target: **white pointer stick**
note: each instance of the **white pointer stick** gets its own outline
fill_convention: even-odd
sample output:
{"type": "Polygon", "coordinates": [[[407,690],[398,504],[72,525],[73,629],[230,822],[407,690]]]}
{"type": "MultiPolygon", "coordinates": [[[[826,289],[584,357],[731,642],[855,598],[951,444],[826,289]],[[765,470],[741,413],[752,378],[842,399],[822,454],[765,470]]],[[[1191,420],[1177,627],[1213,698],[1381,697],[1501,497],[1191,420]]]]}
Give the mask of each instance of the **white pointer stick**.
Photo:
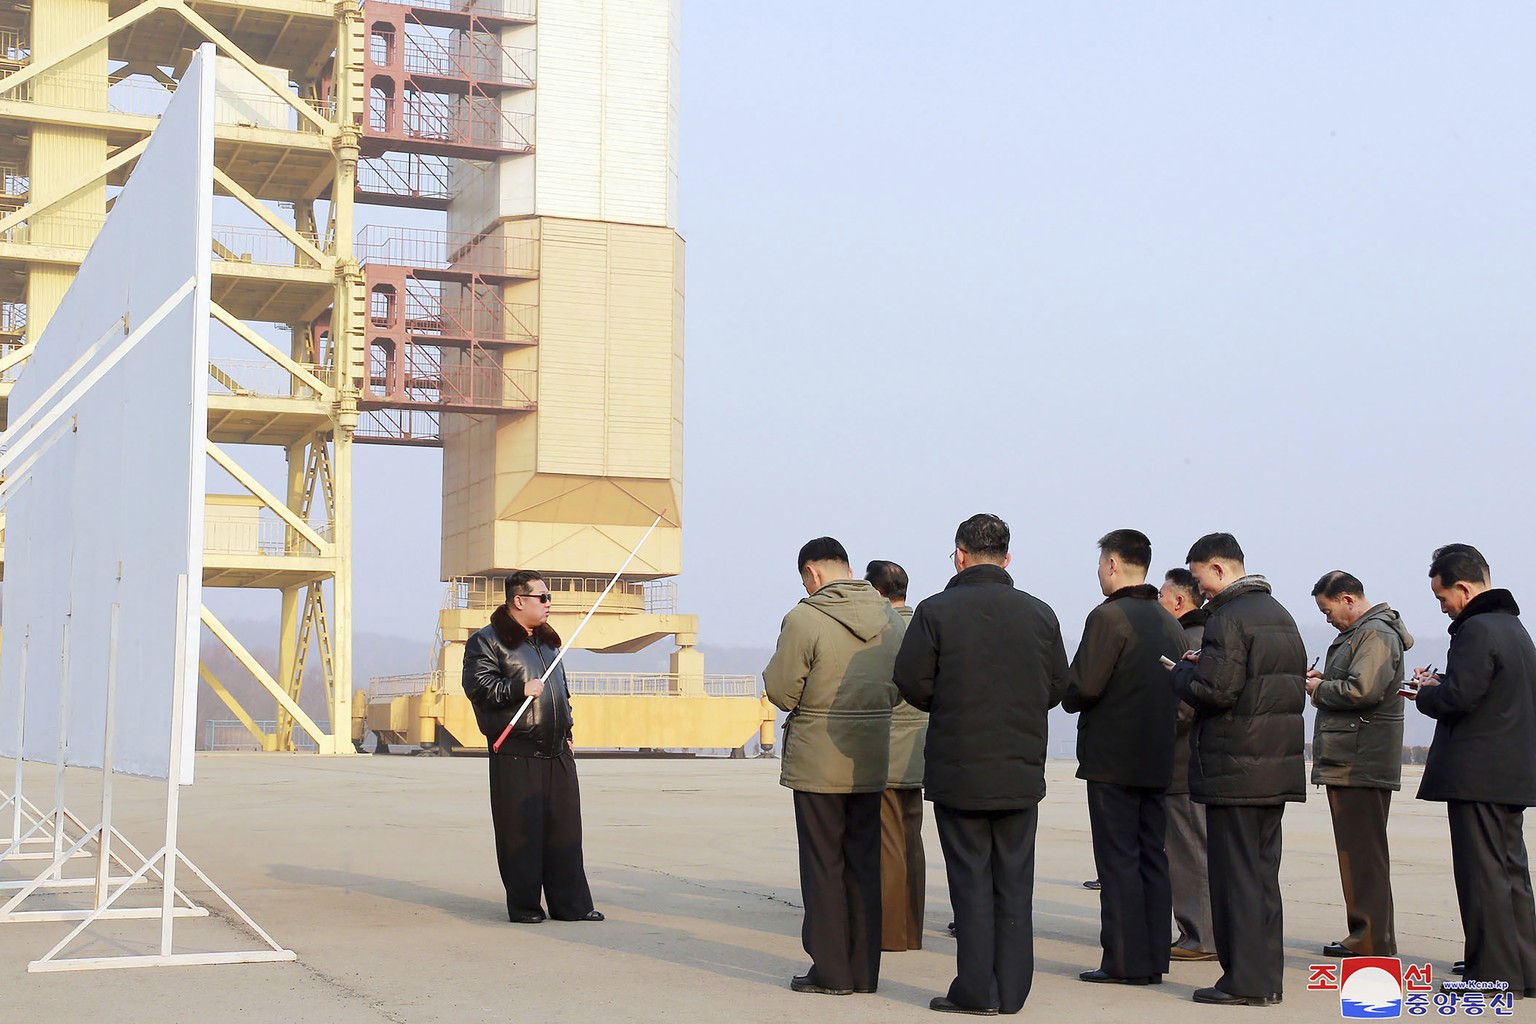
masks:
{"type": "MultiPolygon", "coordinates": [[[[548,680],[573,645],[575,640],[602,602],[611,591],[656,527],[666,515],[667,510],[663,509],[640,540],[581,621],[572,635],[557,654],[556,658],[547,668],[541,680],[548,680]]],[[[517,722],[535,698],[529,695],[523,702],[500,735],[492,745],[492,752],[497,752],[517,722]]]]}

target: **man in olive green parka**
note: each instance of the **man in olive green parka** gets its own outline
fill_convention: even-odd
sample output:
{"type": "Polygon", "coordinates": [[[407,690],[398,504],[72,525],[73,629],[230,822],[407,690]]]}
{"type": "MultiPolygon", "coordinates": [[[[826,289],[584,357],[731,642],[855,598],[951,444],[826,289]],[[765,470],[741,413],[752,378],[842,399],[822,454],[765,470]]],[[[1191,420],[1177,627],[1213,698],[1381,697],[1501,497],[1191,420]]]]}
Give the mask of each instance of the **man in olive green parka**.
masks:
{"type": "Polygon", "coordinates": [[[892,708],[900,698],[893,681],[894,663],[903,636],[903,624],[886,599],[869,582],[853,578],[845,548],[833,538],[823,536],[802,546],[797,563],[808,595],[785,616],[776,649],[763,675],[768,699],[788,714],[783,731],[781,784],[794,791],[804,917],[801,940],[813,963],[810,970],[790,982],[793,991],[837,995],[876,990],[881,949],[880,802],[887,779],[892,708]]]}

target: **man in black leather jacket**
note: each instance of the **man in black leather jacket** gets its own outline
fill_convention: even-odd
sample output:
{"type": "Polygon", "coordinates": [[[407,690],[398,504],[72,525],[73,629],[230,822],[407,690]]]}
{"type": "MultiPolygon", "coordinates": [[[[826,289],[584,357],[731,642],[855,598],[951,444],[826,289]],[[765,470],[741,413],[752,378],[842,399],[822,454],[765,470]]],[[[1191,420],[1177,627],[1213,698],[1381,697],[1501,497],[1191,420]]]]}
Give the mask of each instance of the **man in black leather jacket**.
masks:
{"type": "Polygon", "coordinates": [[[564,666],[548,672],[560,649],[561,639],[548,624],[551,596],[546,580],[535,571],[519,571],[506,579],[506,603],[494,610],[489,623],[467,641],[461,682],[488,743],[491,805],[498,863],[506,893],[509,919],[515,923],[540,923],[546,918],[539,896],[542,887],[550,918],[572,921],[602,921],[604,916],[594,908],[582,857],[580,795],[571,739],[572,717],[564,666]],[[497,749],[495,744],[527,697],[534,698],[497,749]]]}

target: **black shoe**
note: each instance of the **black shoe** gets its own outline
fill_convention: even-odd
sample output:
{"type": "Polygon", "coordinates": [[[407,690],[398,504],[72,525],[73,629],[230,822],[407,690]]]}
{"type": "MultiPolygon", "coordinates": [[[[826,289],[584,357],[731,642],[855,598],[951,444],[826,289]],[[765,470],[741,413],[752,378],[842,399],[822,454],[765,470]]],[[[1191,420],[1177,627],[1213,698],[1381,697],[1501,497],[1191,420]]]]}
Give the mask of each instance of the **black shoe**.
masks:
{"type": "Polygon", "coordinates": [[[831,995],[845,995],[852,994],[853,989],[834,989],[815,984],[811,980],[809,974],[793,977],[790,986],[793,991],[800,993],[831,995]]]}
{"type": "Polygon", "coordinates": [[[594,909],[577,919],[578,921],[593,922],[600,922],[605,920],[605,915],[594,909]]]}
{"type": "Polygon", "coordinates": [[[1140,986],[1162,984],[1162,975],[1131,977],[1122,977],[1111,975],[1100,968],[1079,973],[1079,979],[1084,982],[1118,984],[1140,986]]]}
{"type": "Polygon", "coordinates": [[[950,937],[955,937],[957,932],[956,922],[949,922],[946,927],[947,932],[950,937]]]}
{"type": "Polygon", "coordinates": [[[509,919],[510,923],[531,924],[541,923],[546,920],[546,915],[541,909],[529,912],[509,912],[509,919]]]}
{"type": "Polygon", "coordinates": [[[1095,891],[1099,891],[1102,890],[1101,880],[1096,879],[1084,881],[1082,884],[1083,888],[1095,891]]]}
{"type": "Polygon", "coordinates": [[[1342,943],[1333,942],[1326,944],[1323,948],[1323,955],[1332,958],[1348,958],[1362,955],[1345,947],[1342,943]]]}
{"type": "Polygon", "coordinates": [[[1450,969],[1450,973],[1458,975],[1465,975],[1465,960],[1455,960],[1450,969]]]}
{"type": "Polygon", "coordinates": [[[947,997],[932,997],[929,1006],[931,1010],[940,1012],[959,1013],[978,1015],[997,1015],[999,1011],[996,1007],[983,1008],[962,1006],[951,1001],[947,997]]]}
{"type": "Polygon", "coordinates": [[[1215,987],[1196,990],[1193,994],[1193,1000],[1198,1003],[1234,1006],[1269,1006],[1278,1004],[1283,1000],[1280,994],[1264,996],[1241,996],[1232,994],[1215,987]]]}
{"type": "Polygon", "coordinates": [[[855,987],[852,991],[856,994],[872,994],[876,992],[878,986],[866,987],[868,988],[855,987]]]}

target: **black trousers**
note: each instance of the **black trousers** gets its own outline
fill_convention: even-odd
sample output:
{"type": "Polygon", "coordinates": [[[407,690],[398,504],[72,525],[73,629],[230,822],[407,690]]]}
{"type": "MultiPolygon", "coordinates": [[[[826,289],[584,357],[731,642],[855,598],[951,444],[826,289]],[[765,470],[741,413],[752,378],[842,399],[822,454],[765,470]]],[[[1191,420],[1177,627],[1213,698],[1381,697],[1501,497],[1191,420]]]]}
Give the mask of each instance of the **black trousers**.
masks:
{"type": "Polygon", "coordinates": [[[1390,876],[1391,866],[1387,830],[1392,791],[1387,789],[1329,786],[1327,790],[1349,932],[1342,944],[1354,953],[1367,956],[1397,956],[1393,897],[1390,876]]]}
{"type": "Polygon", "coordinates": [[[1189,793],[1168,794],[1166,801],[1166,847],[1173,900],[1173,915],[1178,934],[1173,944],[1186,949],[1206,953],[1215,953],[1211,918],[1205,806],[1193,802],[1189,793]]]}
{"type": "Polygon", "coordinates": [[[1165,791],[1091,781],[1087,782],[1087,799],[1097,877],[1100,881],[1102,970],[1115,977],[1145,977],[1167,973],[1170,958],[1169,921],[1173,909],[1166,844],[1165,791]]]}
{"type": "Polygon", "coordinates": [[[509,915],[527,914],[540,910],[540,889],[547,901],[549,917],[561,920],[577,920],[594,909],[583,863],[580,799],[575,759],[568,750],[555,759],[494,754],[489,757],[490,795],[498,864],[506,892],[509,915]]]}
{"type": "Polygon", "coordinates": [[[881,838],[880,842],[882,910],[881,948],[885,951],[903,951],[921,948],[925,898],[926,862],[922,839],[923,801],[921,788],[903,789],[887,788],[881,795],[881,838]]]}
{"type": "Polygon", "coordinates": [[[1454,879],[1465,937],[1466,980],[1505,981],[1515,993],[1536,990],[1536,915],[1523,830],[1524,808],[1476,802],[1449,801],[1448,814],[1454,879]]]}
{"type": "Polygon", "coordinates": [[[1228,994],[1247,996],[1281,995],[1284,966],[1282,906],[1279,881],[1283,806],[1228,806],[1207,804],[1206,808],[1209,876],[1215,944],[1223,974],[1215,986],[1228,994]]]}
{"type": "Polygon", "coordinates": [[[1019,1012],[1031,990],[1034,964],[1032,906],[1038,809],[1034,806],[1008,811],[968,811],[935,804],[934,812],[943,851],[956,926],[957,974],[946,995],[955,1004],[975,1008],[997,1007],[1004,1013],[1019,1012]]]}
{"type": "Polygon", "coordinates": [[[811,983],[830,988],[874,991],[879,975],[881,916],[880,864],[880,792],[853,794],[828,794],[794,791],[794,804],[799,845],[800,881],[805,908],[802,931],[803,947],[812,960],[811,983]]]}

